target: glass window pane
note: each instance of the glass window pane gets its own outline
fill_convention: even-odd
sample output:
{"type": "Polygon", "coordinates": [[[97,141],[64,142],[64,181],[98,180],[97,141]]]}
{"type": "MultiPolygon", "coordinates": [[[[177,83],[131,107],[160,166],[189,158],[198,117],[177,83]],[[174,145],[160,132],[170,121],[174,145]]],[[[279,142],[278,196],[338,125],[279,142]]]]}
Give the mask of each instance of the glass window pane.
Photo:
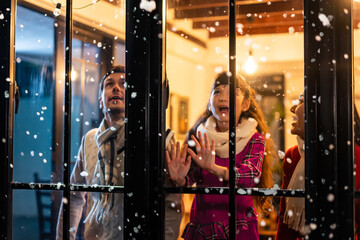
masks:
{"type": "MultiPolygon", "coordinates": [[[[69,231],[71,237],[78,237],[75,239],[90,239],[95,237],[99,239],[123,239],[123,194],[116,193],[83,192],[71,192],[70,197],[71,214],[69,231]]],[[[61,240],[63,227],[62,222],[62,215],[60,211],[60,216],[58,224],[57,235],[61,240]]]]}
{"type": "MultiPolygon", "coordinates": [[[[298,97],[303,93],[304,85],[304,60],[303,1],[297,1],[295,6],[284,2],[278,3],[274,2],[270,4],[262,3],[256,5],[250,13],[243,12],[238,18],[237,57],[238,65],[241,72],[256,91],[256,98],[263,112],[269,129],[264,135],[268,140],[273,142],[274,146],[268,149],[264,162],[273,154],[274,165],[267,166],[272,173],[266,171],[266,164],[263,164],[263,179],[272,175],[272,179],[274,183],[274,188],[295,189],[304,189],[304,163],[305,159],[304,148],[304,107],[303,100],[298,97]],[[262,8],[267,10],[266,13],[262,12],[262,8]]],[[[281,198],[281,202],[273,200],[273,209],[265,219],[260,219],[260,235],[273,234],[276,230],[274,220],[279,219],[281,228],[289,229],[290,224],[296,228],[288,231],[301,236],[299,232],[305,221],[294,222],[293,219],[304,219],[304,210],[305,200],[300,198],[286,198],[281,198]],[[284,218],[286,223],[283,223],[284,218]]],[[[288,233],[281,232],[280,235],[285,238],[289,237],[288,233]]],[[[271,146],[269,142],[267,146],[271,146]]]]}
{"type": "MultiPolygon", "coordinates": [[[[208,103],[212,93],[212,86],[217,75],[222,72],[228,70],[228,64],[220,65],[219,62],[226,62],[229,56],[228,44],[222,44],[229,38],[210,38],[211,34],[215,29],[213,25],[197,24],[208,19],[217,19],[217,14],[221,15],[221,19],[228,19],[228,9],[227,2],[223,2],[218,4],[213,4],[212,1],[168,1],[167,7],[166,40],[166,73],[169,83],[170,92],[169,103],[166,113],[166,128],[174,131],[174,135],[175,141],[179,141],[182,147],[187,143],[196,154],[195,141],[189,136],[196,135],[197,131],[198,125],[194,125],[202,114],[208,110],[208,103]],[[217,5],[214,7],[207,9],[207,5],[217,5]],[[191,132],[187,138],[189,131],[191,132]]],[[[208,187],[219,187],[226,186],[223,179],[211,174],[197,166],[193,161],[188,174],[186,184],[187,186],[208,187]]],[[[179,233],[181,236],[190,220],[198,221],[193,217],[202,215],[202,213],[190,215],[194,195],[188,194],[183,194],[182,208],[184,211],[179,233]]],[[[224,133],[224,141],[227,142],[228,134],[224,133]]],[[[222,166],[228,166],[228,163],[223,161],[222,166]]],[[[199,199],[199,195],[196,193],[195,198],[199,199]]],[[[203,204],[210,208],[209,203],[203,204]]],[[[210,124],[213,129],[215,128],[214,124],[210,124]]],[[[204,117],[203,122],[207,121],[204,117]]],[[[166,149],[170,150],[169,145],[166,149]]]]}
{"type": "MultiPolygon", "coordinates": [[[[125,54],[124,45],[118,46],[118,41],[125,42],[125,1],[97,1],[89,5],[74,2],[73,9],[73,42],[72,49],[77,52],[73,56],[73,62],[71,78],[72,85],[71,146],[71,164],[72,170],[70,182],[74,184],[101,185],[124,186],[124,139],[125,127],[124,123],[125,111],[125,82],[124,64],[120,68],[119,63],[125,64],[118,58],[125,58],[114,51],[117,46],[120,52],[125,54]]],[[[96,236],[100,239],[114,239],[123,238],[123,194],[84,192],[71,192],[70,204],[71,208],[70,223],[70,234],[74,236],[76,232],[81,232],[85,239],[96,236]]]]}
{"type": "Polygon", "coordinates": [[[183,219],[182,216],[182,195],[180,194],[167,194],[169,195],[165,195],[165,239],[168,240],[174,239],[178,239],[179,235],[180,226],[183,219]]]}
{"type": "Polygon", "coordinates": [[[42,177],[51,179],[56,157],[57,144],[55,131],[56,117],[56,100],[55,96],[56,86],[54,77],[56,70],[55,60],[56,56],[55,37],[55,32],[61,29],[56,20],[45,12],[40,12],[18,5],[17,9],[16,34],[15,46],[16,52],[16,81],[19,87],[20,95],[20,101],[18,113],[15,115],[14,142],[14,180],[28,182],[33,181],[33,175],[36,171],[42,177]]]}
{"type": "MultiPolygon", "coordinates": [[[[288,186],[294,170],[301,157],[298,149],[295,156],[286,151],[297,145],[303,146],[303,140],[297,141],[296,135],[300,135],[304,140],[304,128],[302,124],[302,132],[297,132],[297,126],[304,122],[304,114],[298,113],[300,119],[292,120],[294,115],[290,110],[293,105],[303,109],[299,96],[304,90],[304,63],[303,2],[247,2],[237,1],[236,12],[236,56],[237,74],[244,78],[245,83],[239,77],[237,95],[242,97],[237,103],[242,112],[237,129],[252,120],[244,121],[250,117],[255,119],[258,123],[254,130],[263,135],[263,140],[245,141],[260,148],[266,141],[266,149],[262,151],[263,160],[257,162],[261,165],[253,164],[247,173],[252,172],[251,177],[244,172],[244,168],[249,169],[249,161],[253,161],[261,151],[257,147],[255,152],[249,153],[242,157],[243,162],[237,165],[238,186],[247,187],[281,188],[283,180],[283,162],[286,169],[291,168],[291,173],[287,172],[287,183],[283,188],[303,189],[305,184],[293,184],[295,180],[288,186]],[[245,84],[250,85],[253,90],[247,95],[245,84]],[[263,173],[256,178],[256,166],[263,173]],[[263,114],[264,118],[252,113],[251,108],[254,112],[263,114]],[[246,104],[251,95],[254,102],[246,104]],[[246,156],[253,156],[245,161],[246,156]]],[[[204,111],[212,115],[214,121],[203,120],[206,132],[210,134],[208,128],[213,129],[215,142],[219,143],[220,133],[227,130],[226,124],[229,111],[229,99],[218,98],[224,105],[218,106],[213,103],[215,97],[212,85],[218,73],[229,70],[229,20],[228,3],[221,1],[172,1],[168,2],[167,23],[167,33],[166,70],[170,86],[170,103],[167,113],[167,127],[175,131],[175,138],[182,143],[187,134],[191,129],[204,111]]],[[[197,181],[197,186],[217,186],[215,182],[220,182],[220,186],[228,186],[226,181],[215,171],[209,172],[200,167],[201,163],[194,158],[187,179],[187,184],[197,181]]],[[[221,145],[215,144],[215,164],[220,166],[221,145]]],[[[241,146],[240,140],[237,144],[237,153],[239,157],[247,145],[241,146]]],[[[221,91],[227,91],[226,85],[219,83],[225,89],[217,89],[216,94],[222,94],[221,91]]],[[[300,177],[304,183],[304,171],[302,170],[294,179],[300,177]]],[[[245,134],[245,131],[238,131],[237,135],[245,134]]],[[[275,210],[275,215],[270,219],[276,219],[278,214],[275,210]]],[[[228,132],[223,140],[228,142],[228,132]]],[[[260,207],[270,206],[262,203],[260,207]]],[[[227,152],[223,158],[229,157],[227,152]]],[[[227,166],[227,159],[223,166],[227,166]]]]}
{"type": "MultiPolygon", "coordinates": [[[[240,72],[256,92],[255,98],[263,113],[268,130],[262,130],[267,142],[267,148],[262,167],[262,174],[259,185],[266,188],[272,187],[276,189],[305,189],[305,180],[304,163],[305,159],[304,142],[305,137],[304,122],[304,100],[301,96],[304,90],[304,46],[303,1],[297,1],[292,4],[288,2],[260,2],[251,6],[245,3],[238,4],[237,29],[237,65],[240,72]],[[264,184],[260,184],[266,180],[271,180],[264,184]]],[[[273,199],[271,205],[268,199],[261,204],[257,204],[259,212],[265,215],[263,219],[259,217],[259,232],[262,237],[271,236],[275,240],[277,218],[281,228],[287,230],[279,233],[282,240],[294,236],[301,237],[300,230],[305,225],[305,198],[289,198],[273,199]],[[294,219],[301,219],[299,222],[294,219]]],[[[261,199],[254,197],[256,201],[261,199]]]]}
{"type": "MultiPolygon", "coordinates": [[[[356,116],[359,109],[360,103],[360,19],[356,13],[360,11],[360,2],[354,1],[354,20],[353,18],[354,24],[354,75],[355,83],[354,87],[355,93],[354,97],[355,107],[355,124],[354,128],[355,132],[354,131],[355,139],[355,157],[357,157],[357,149],[359,145],[360,147],[360,126],[357,125],[360,124],[358,117],[356,116]]],[[[355,158],[356,170],[356,190],[360,190],[360,168],[359,163],[358,165],[356,161],[359,160],[355,158]]]]}
{"type": "Polygon", "coordinates": [[[60,205],[58,204],[61,200],[61,192],[57,191],[37,190],[14,190],[13,195],[13,202],[14,206],[13,211],[13,240],[30,239],[53,239],[55,235],[58,214],[60,205]]]}
{"type": "MultiPolygon", "coordinates": [[[[284,2],[263,3],[255,4],[252,9],[246,4],[238,6],[240,13],[237,17],[237,63],[241,73],[256,92],[256,98],[264,114],[268,130],[264,134],[267,139],[273,142],[274,146],[269,154],[275,154],[275,162],[272,177],[276,186],[281,187],[283,183],[283,170],[289,170],[284,174],[291,178],[298,161],[294,155],[290,155],[288,150],[297,145],[304,145],[298,142],[296,137],[300,134],[304,139],[304,117],[303,112],[298,114],[291,112],[291,108],[298,104],[299,95],[303,92],[304,86],[304,63],[303,2],[298,0],[294,6],[284,2]]],[[[299,151],[295,148],[296,156],[300,157],[299,151]]],[[[288,188],[288,181],[283,187],[288,188]]],[[[298,186],[295,188],[304,188],[298,186]]]]}
{"type": "Polygon", "coordinates": [[[105,73],[107,73],[113,66],[121,64],[124,66],[124,61],[120,60],[125,56],[124,44],[120,45],[117,43],[125,40],[125,17],[124,13],[125,5],[125,1],[113,1],[109,2],[103,1],[99,1],[89,5],[85,4],[75,3],[73,5],[74,22],[72,47],[73,51],[72,88],[72,103],[71,162],[73,167],[76,161],[81,142],[82,137],[88,133],[91,129],[98,128],[104,116],[100,108],[99,95],[99,84],[105,73]],[[112,26],[118,26],[116,29],[112,26]]]}

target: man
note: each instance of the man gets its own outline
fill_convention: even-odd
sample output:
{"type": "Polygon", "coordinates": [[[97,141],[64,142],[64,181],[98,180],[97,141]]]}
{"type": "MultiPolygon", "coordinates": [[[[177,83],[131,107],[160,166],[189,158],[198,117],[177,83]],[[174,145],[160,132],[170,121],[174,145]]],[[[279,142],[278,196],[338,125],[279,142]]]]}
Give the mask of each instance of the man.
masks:
{"type": "MultiPolygon", "coordinates": [[[[125,70],[123,66],[116,66],[111,69],[103,78],[100,82],[99,89],[99,104],[104,116],[99,128],[91,130],[83,137],[75,166],[71,175],[70,182],[74,184],[124,186],[124,149],[125,127],[124,123],[125,111],[125,70]]],[[[123,239],[123,194],[99,193],[71,192],[70,227],[69,231],[71,240],[75,239],[78,226],[86,203],[86,209],[85,230],[84,235],[86,240],[90,240],[94,239],[98,240],[123,239]]],[[[165,235],[167,240],[173,239],[177,239],[178,235],[181,218],[181,198],[180,194],[167,194],[165,197],[165,235]]],[[[62,239],[63,228],[62,225],[62,214],[59,214],[57,230],[57,239],[62,239]]],[[[164,98],[163,107],[167,108],[169,89],[166,80],[163,86],[164,92],[164,98]]],[[[168,130],[166,136],[166,145],[170,145],[169,143],[174,140],[173,132],[168,130]]],[[[165,177],[167,186],[170,182],[165,177]]],[[[59,212],[62,213],[62,206],[59,212]]]]}
{"type": "MultiPolygon", "coordinates": [[[[283,164],[283,176],[282,189],[304,189],[304,159],[305,161],[304,144],[305,129],[304,120],[304,96],[301,94],[297,103],[291,107],[290,111],[294,114],[293,119],[291,134],[297,135],[297,139],[298,145],[291,148],[286,151],[283,164]]],[[[277,240],[292,240],[303,239],[305,220],[305,200],[302,198],[286,198],[282,197],[280,201],[280,207],[278,221],[277,240]]]]}
{"type": "MultiPolygon", "coordinates": [[[[125,111],[125,70],[123,66],[115,66],[103,78],[100,82],[99,89],[99,104],[104,116],[99,128],[91,130],[83,137],[79,151],[76,163],[72,172],[70,182],[74,184],[124,186],[124,147],[125,127],[124,123],[125,111]]],[[[70,239],[75,239],[77,230],[82,214],[83,209],[86,203],[85,236],[85,240],[100,239],[105,240],[122,239],[123,219],[123,198],[122,194],[105,193],[89,193],[73,191],[70,197],[71,206],[70,213],[70,239]]],[[[62,239],[62,214],[60,214],[57,229],[57,239],[62,239]]],[[[62,213],[62,206],[60,212],[62,213]]]]}

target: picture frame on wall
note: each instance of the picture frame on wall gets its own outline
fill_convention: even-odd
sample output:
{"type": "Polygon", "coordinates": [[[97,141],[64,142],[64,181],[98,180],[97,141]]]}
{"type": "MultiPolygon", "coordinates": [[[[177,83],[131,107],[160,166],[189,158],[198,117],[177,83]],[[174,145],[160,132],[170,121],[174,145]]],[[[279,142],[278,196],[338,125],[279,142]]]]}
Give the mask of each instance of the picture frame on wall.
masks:
{"type": "Polygon", "coordinates": [[[188,98],[184,97],[179,97],[178,102],[178,130],[180,134],[186,134],[188,130],[188,98]]]}
{"type": "Polygon", "coordinates": [[[183,140],[185,137],[189,129],[188,116],[189,118],[189,98],[184,96],[181,96],[177,94],[171,92],[170,97],[170,102],[167,114],[167,126],[169,126],[174,132],[175,130],[176,135],[179,140],[183,140]]]}

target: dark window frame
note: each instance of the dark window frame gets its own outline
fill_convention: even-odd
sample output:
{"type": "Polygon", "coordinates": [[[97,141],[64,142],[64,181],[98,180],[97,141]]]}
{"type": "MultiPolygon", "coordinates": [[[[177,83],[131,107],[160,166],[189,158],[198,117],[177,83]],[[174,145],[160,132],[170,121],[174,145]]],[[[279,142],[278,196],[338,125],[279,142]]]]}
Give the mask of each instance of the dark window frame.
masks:
{"type": "MultiPolygon", "coordinates": [[[[354,197],[360,198],[359,192],[354,192],[353,161],[353,41],[352,10],[351,0],[340,1],[332,0],[325,3],[320,1],[304,2],[305,73],[306,139],[306,190],[297,190],[295,194],[288,190],[280,190],[275,196],[304,197],[306,201],[306,223],[316,223],[318,228],[310,233],[310,239],[326,239],[333,233],[333,238],[354,239],[354,197]],[[320,11],[334,16],[332,28],[323,27],[318,18],[320,11]],[[320,32],[326,33],[320,42],[315,41],[315,37],[320,32]],[[325,153],[331,143],[336,147],[327,156],[325,153]],[[328,194],[334,194],[336,200],[329,202],[326,198],[328,194]],[[325,134],[323,143],[317,140],[320,133],[325,134]],[[326,178],[328,183],[322,185],[321,178],[326,178]],[[334,166],[333,171],[328,171],[328,165],[334,166]],[[338,226],[334,229],[328,228],[334,223],[338,226]],[[344,15],[344,9],[348,9],[348,13],[344,15]],[[348,58],[344,58],[344,54],[348,54],[348,58]]],[[[138,97],[134,99],[129,97],[134,90],[130,89],[126,93],[128,121],[126,135],[126,170],[125,187],[100,186],[96,188],[87,186],[78,186],[77,191],[107,191],[111,188],[112,192],[125,193],[125,216],[132,216],[134,208],[143,218],[133,218],[124,227],[124,238],[163,239],[164,193],[186,193],[219,194],[219,188],[190,188],[165,188],[160,181],[148,181],[152,179],[163,179],[161,168],[164,159],[163,152],[164,139],[157,133],[164,133],[164,121],[161,106],[161,87],[165,69],[164,39],[158,39],[158,33],[165,33],[164,22],[166,17],[161,15],[166,2],[157,0],[157,8],[152,14],[140,10],[134,1],[127,1],[126,66],[127,82],[137,90],[138,97]],[[142,226],[141,230],[135,235],[132,228],[142,226]],[[136,27],[139,37],[130,34],[136,27]],[[132,105],[141,106],[136,108],[128,108],[132,105]],[[141,24],[136,23],[135,19],[140,19],[141,24]],[[143,168],[150,170],[144,174],[143,168]],[[138,120],[143,127],[139,129],[138,120]],[[130,161],[130,159],[142,159],[137,161],[130,161]],[[141,144],[138,139],[145,139],[141,144]]],[[[0,105],[5,107],[0,118],[0,137],[4,140],[0,143],[1,175],[1,219],[0,236],[4,239],[12,239],[12,190],[19,189],[63,190],[65,197],[69,197],[70,191],[70,140],[71,114],[66,114],[64,120],[65,129],[64,140],[64,163],[68,163],[64,170],[64,183],[59,187],[53,184],[43,184],[34,187],[27,183],[14,183],[12,169],[14,102],[15,84],[7,84],[1,83],[0,92],[9,91],[9,98],[0,97],[0,105]]],[[[0,26],[0,30],[3,34],[0,39],[0,43],[3,48],[0,54],[0,76],[4,79],[8,77],[14,80],[14,29],[16,0],[3,0],[0,4],[0,10],[4,16],[0,26]]],[[[230,0],[229,7],[230,13],[229,56],[235,56],[236,31],[235,26],[235,0],[230,0]]],[[[70,113],[71,101],[71,82],[69,78],[71,69],[71,47],[66,53],[65,69],[67,73],[65,95],[65,112],[70,113]]],[[[230,188],[224,188],[223,194],[230,194],[230,211],[234,212],[236,208],[234,199],[237,194],[234,181],[230,181],[230,188]]],[[[72,0],[67,0],[66,21],[67,33],[72,33],[71,14],[72,0]]],[[[64,209],[64,226],[69,226],[69,204],[64,209]]],[[[235,236],[235,220],[231,217],[230,226],[231,239],[235,236]]],[[[229,60],[230,72],[235,73],[236,69],[234,58],[229,60]]],[[[264,189],[252,189],[251,195],[264,195],[264,189]]],[[[231,110],[235,109],[233,83],[231,89],[231,110]]],[[[66,46],[71,46],[71,34],[66,34],[66,46]]],[[[230,155],[230,166],[234,165],[235,155],[230,155]]],[[[234,180],[234,171],[230,171],[230,178],[234,180]]],[[[229,121],[234,126],[234,115],[229,121]]],[[[234,73],[230,80],[234,82],[234,73]]]]}

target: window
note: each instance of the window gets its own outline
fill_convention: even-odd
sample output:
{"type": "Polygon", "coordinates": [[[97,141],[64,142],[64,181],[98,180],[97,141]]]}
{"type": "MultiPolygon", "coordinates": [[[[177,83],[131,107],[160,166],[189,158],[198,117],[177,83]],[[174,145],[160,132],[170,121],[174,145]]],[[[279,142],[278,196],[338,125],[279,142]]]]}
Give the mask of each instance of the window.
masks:
{"type": "MultiPolygon", "coordinates": [[[[250,3],[241,1],[215,1],[148,1],[156,6],[155,10],[141,8],[137,1],[101,1],[88,5],[62,0],[61,15],[56,17],[52,13],[56,5],[50,1],[5,1],[0,3],[1,43],[5,50],[1,52],[0,74],[4,82],[0,88],[3,93],[0,103],[3,107],[0,123],[2,171],[1,237],[12,239],[37,238],[47,235],[32,229],[45,229],[54,237],[59,204],[68,200],[72,192],[111,192],[124,197],[124,219],[128,220],[121,228],[124,238],[163,239],[166,226],[165,196],[173,194],[229,195],[230,212],[236,211],[235,195],[256,196],[270,194],[274,195],[275,211],[280,197],[300,197],[305,199],[306,219],[310,239],[354,238],[354,196],[359,199],[359,192],[354,191],[354,154],[353,103],[357,101],[357,69],[358,1],[323,1],[275,1],[250,3]],[[177,139],[182,141],[199,114],[207,107],[212,82],[216,73],[229,70],[233,82],[237,71],[241,72],[258,94],[256,98],[265,113],[267,124],[277,129],[268,136],[274,138],[277,158],[281,158],[286,149],[297,143],[288,131],[291,127],[289,108],[304,88],[305,99],[305,188],[294,191],[277,189],[237,188],[232,180],[225,188],[199,186],[187,188],[165,187],[164,162],[165,128],[170,127],[175,131],[177,139]],[[97,127],[101,119],[98,103],[97,88],[99,80],[111,66],[117,64],[126,65],[126,144],[125,185],[94,187],[90,185],[70,185],[70,172],[82,137],[90,128],[97,127]],[[165,78],[165,71],[170,85],[170,103],[166,115],[162,105],[162,82],[165,78]],[[47,193],[43,205],[49,205],[44,212],[37,212],[36,197],[47,193]],[[257,61],[257,71],[251,75],[255,67],[245,60],[257,61]],[[50,214],[50,223],[41,222],[50,214]],[[15,105],[19,103],[19,110],[15,115],[15,105]],[[17,96],[15,80],[19,88],[17,96]],[[73,25],[69,23],[71,13],[73,25]]],[[[276,230],[276,215],[269,218],[259,218],[261,237],[274,237],[276,230]]],[[[68,220],[69,205],[64,204],[64,237],[74,230],[68,220]]],[[[235,237],[235,216],[229,218],[230,236],[235,237]]],[[[273,178],[279,187],[282,182],[280,165],[273,178]]],[[[235,120],[231,117],[230,132],[235,130],[235,120]]],[[[230,163],[234,164],[235,155],[230,155],[230,163]]],[[[82,230],[78,229],[78,238],[82,237],[82,230]]],[[[236,108],[230,103],[230,112],[236,108]]],[[[230,170],[230,179],[236,175],[230,170]]],[[[234,102],[234,94],[229,101],[234,102]]]]}

